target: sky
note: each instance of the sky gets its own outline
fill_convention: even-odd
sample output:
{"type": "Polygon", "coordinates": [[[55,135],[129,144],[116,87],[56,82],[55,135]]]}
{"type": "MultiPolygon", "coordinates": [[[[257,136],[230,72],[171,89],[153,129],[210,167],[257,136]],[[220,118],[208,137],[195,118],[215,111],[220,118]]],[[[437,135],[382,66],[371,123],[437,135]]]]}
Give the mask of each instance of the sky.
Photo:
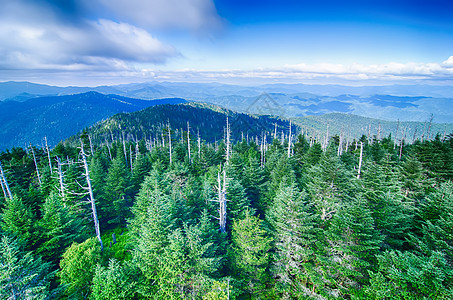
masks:
{"type": "Polygon", "coordinates": [[[445,85],[453,84],[453,1],[423,0],[338,1],[324,0],[264,0],[258,1],[238,0],[0,0],[0,81],[27,81],[56,85],[90,86],[152,81],[215,82],[249,85],[271,83],[336,84],[352,85],[417,84],[445,85]]]}

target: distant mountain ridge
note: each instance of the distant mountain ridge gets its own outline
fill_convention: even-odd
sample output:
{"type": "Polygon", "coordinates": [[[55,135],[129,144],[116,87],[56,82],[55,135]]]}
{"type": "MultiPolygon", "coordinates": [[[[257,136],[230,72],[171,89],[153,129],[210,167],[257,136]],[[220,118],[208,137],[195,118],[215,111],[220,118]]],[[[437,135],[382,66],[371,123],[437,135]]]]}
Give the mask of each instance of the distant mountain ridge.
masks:
{"type": "Polygon", "coordinates": [[[94,91],[105,94],[113,94],[131,98],[148,99],[175,98],[182,98],[190,101],[207,102],[222,106],[231,110],[249,113],[262,114],[262,108],[271,103],[279,112],[271,112],[282,117],[298,117],[339,112],[392,121],[400,120],[425,122],[434,114],[434,122],[441,123],[453,123],[453,86],[447,86],[404,85],[356,87],[335,85],[274,84],[248,87],[215,83],[191,83],[159,82],[139,83],[110,86],[86,87],[55,87],[24,82],[2,82],[0,86],[0,100],[12,100],[21,101],[43,95],[62,95],[94,91]],[[265,101],[258,105],[262,99],[270,101],[265,101]]]}
{"type": "Polygon", "coordinates": [[[0,102],[0,150],[19,146],[23,147],[30,143],[40,145],[45,135],[50,145],[55,145],[60,141],[65,139],[85,128],[101,120],[121,112],[133,112],[150,106],[162,104],[175,104],[187,102],[186,100],[178,98],[163,99],[157,100],[141,100],[115,95],[106,95],[96,92],[91,92],[69,95],[40,97],[32,98],[22,102],[12,101],[6,101],[0,102]]]}

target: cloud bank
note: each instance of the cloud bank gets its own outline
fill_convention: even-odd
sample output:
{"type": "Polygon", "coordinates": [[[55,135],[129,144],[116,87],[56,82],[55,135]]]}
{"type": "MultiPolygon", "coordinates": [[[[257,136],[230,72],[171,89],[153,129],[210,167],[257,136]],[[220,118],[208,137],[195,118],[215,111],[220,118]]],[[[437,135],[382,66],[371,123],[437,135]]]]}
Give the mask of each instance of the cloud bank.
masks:
{"type": "Polygon", "coordinates": [[[196,32],[219,26],[221,20],[217,15],[213,2],[209,0],[170,0],[127,0],[70,0],[66,1],[48,0],[3,0],[0,12],[0,70],[95,70],[99,71],[134,70],[134,63],[161,64],[180,54],[177,49],[159,40],[150,30],[157,28],[176,28],[196,32]],[[107,12],[111,11],[112,15],[95,13],[95,11],[107,12]]]}

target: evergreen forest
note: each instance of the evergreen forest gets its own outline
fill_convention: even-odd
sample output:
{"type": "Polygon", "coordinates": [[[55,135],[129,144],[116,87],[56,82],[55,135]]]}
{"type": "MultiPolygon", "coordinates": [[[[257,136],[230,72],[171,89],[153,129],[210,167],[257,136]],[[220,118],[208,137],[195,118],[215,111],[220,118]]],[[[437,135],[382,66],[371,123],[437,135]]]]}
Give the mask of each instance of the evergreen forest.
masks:
{"type": "Polygon", "coordinates": [[[156,123],[152,135],[138,134],[144,123],[133,128],[133,118],[114,132],[97,125],[54,147],[12,148],[0,153],[0,179],[2,190],[0,197],[0,299],[7,299],[362,299],[453,299],[453,135],[417,139],[410,144],[393,137],[367,136],[349,140],[337,135],[324,140],[315,137],[295,126],[282,122],[274,126],[269,120],[268,129],[255,136],[244,135],[224,116],[222,121],[206,118],[196,126],[194,120],[180,120],[176,131],[171,116],[156,123]],[[209,122],[216,122],[203,132],[209,122]],[[128,128],[137,132],[127,135],[128,128]]]}

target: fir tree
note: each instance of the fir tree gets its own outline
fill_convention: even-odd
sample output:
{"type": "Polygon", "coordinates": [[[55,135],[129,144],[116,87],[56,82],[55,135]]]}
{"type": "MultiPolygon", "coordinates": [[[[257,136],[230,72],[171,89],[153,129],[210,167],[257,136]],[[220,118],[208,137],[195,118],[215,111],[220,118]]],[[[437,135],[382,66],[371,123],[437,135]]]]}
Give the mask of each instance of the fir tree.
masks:
{"type": "Polygon", "coordinates": [[[254,297],[265,297],[265,285],[269,280],[267,271],[269,266],[270,258],[271,239],[267,235],[266,231],[261,226],[262,221],[256,217],[251,215],[247,210],[244,219],[237,220],[233,223],[231,256],[234,263],[234,267],[237,271],[237,277],[243,289],[250,295],[254,297]]]}
{"type": "Polygon", "coordinates": [[[282,184],[278,191],[275,199],[267,214],[266,219],[269,223],[273,233],[275,245],[275,252],[273,263],[272,273],[277,282],[277,289],[282,298],[300,298],[317,295],[316,288],[322,286],[321,272],[318,267],[320,246],[319,241],[321,238],[321,231],[319,227],[319,219],[315,213],[313,206],[305,193],[300,193],[294,185],[286,186],[282,184]]]}
{"type": "Polygon", "coordinates": [[[53,294],[50,288],[50,284],[55,274],[51,269],[50,264],[42,261],[40,257],[35,256],[30,252],[26,252],[21,249],[17,241],[9,237],[2,235],[0,242],[0,298],[5,299],[46,299],[53,294]]]}

